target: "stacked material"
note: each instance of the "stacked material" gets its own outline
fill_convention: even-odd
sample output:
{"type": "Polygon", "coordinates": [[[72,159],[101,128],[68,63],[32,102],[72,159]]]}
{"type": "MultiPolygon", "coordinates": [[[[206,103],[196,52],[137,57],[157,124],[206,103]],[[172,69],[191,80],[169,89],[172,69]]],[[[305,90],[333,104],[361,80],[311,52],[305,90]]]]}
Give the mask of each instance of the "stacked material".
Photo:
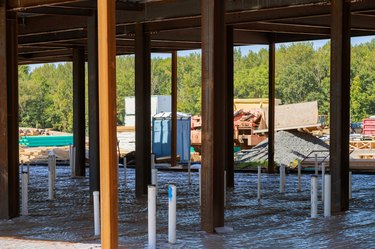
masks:
{"type": "Polygon", "coordinates": [[[69,159],[69,147],[58,148],[46,147],[33,148],[21,147],[20,150],[20,161],[22,161],[25,163],[38,164],[43,163],[47,163],[48,161],[48,154],[51,150],[56,155],[56,159],[60,161],[68,161],[69,159]]]}
{"type": "MultiPolygon", "coordinates": [[[[276,133],[275,138],[275,161],[280,167],[281,165],[288,166],[297,159],[303,160],[311,151],[324,150],[328,150],[330,146],[318,138],[308,133],[300,132],[296,130],[292,130],[290,131],[280,131],[276,133]]],[[[235,153],[236,161],[241,163],[246,162],[263,162],[268,160],[268,140],[265,140],[253,148],[248,150],[243,150],[239,152],[235,153]]]]}
{"type": "Polygon", "coordinates": [[[73,144],[73,137],[72,135],[69,135],[65,136],[24,136],[20,137],[20,142],[19,140],[20,145],[31,147],[46,147],[63,146],[67,146],[71,144],[73,144]]]}

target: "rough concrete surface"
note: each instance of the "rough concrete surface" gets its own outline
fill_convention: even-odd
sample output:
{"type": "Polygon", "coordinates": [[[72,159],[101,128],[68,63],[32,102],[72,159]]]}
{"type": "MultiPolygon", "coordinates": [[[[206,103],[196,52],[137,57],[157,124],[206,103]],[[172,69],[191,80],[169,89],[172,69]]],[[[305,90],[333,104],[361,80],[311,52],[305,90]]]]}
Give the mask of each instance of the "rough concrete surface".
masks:
{"type": "MultiPolygon", "coordinates": [[[[322,214],[322,204],[319,202],[319,219],[310,219],[310,175],[303,175],[303,192],[297,193],[297,175],[286,175],[286,194],[279,194],[279,175],[262,175],[262,198],[259,202],[256,198],[257,175],[252,173],[235,173],[235,188],[227,190],[227,205],[225,213],[225,226],[233,228],[233,232],[222,234],[210,234],[200,230],[200,218],[198,180],[198,172],[192,172],[192,186],[188,185],[188,177],[186,172],[163,172],[158,174],[159,186],[157,208],[157,248],[324,248],[375,248],[375,207],[374,195],[375,183],[375,175],[353,175],[353,199],[350,204],[350,211],[325,219],[322,214]],[[168,222],[167,183],[177,183],[177,244],[171,245],[167,243],[168,222]]],[[[89,192],[88,178],[70,178],[70,168],[63,166],[57,166],[56,200],[49,201],[47,187],[47,167],[37,166],[31,168],[29,201],[29,216],[21,217],[0,222],[0,248],[100,248],[100,238],[94,235],[92,206],[89,201],[89,192]]],[[[136,200],[134,189],[134,169],[128,169],[128,186],[124,187],[124,169],[119,168],[119,242],[121,248],[147,248],[147,198],[136,200]]]]}

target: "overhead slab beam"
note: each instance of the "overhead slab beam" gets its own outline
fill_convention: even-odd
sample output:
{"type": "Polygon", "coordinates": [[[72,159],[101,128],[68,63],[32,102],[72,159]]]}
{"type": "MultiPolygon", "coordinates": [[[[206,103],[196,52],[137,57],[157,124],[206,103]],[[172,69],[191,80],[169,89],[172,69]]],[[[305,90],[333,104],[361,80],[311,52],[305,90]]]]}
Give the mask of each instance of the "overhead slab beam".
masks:
{"type": "MultiPolygon", "coordinates": [[[[173,3],[154,5],[154,11],[151,6],[147,8],[148,17],[141,13],[135,14],[131,12],[117,17],[117,25],[126,25],[130,32],[134,31],[134,23],[138,21],[146,22],[145,31],[150,32],[164,30],[170,30],[200,27],[200,9],[193,6],[197,5],[195,1],[182,8],[175,7],[182,4],[176,2],[177,6],[173,3]],[[184,10],[179,13],[177,10],[184,10]],[[157,19],[163,18],[162,21],[157,19]],[[154,17],[153,13],[157,13],[154,17]]],[[[276,7],[264,9],[243,9],[242,5],[240,1],[234,1],[237,6],[227,9],[228,13],[226,14],[227,24],[236,24],[263,21],[282,20],[293,19],[303,17],[318,17],[330,15],[330,4],[325,5],[317,4],[308,4],[285,7],[276,7]]],[[[46,32],[86,27],[86,17],[82,16],[73,16],[61,23],[61,17],[57,16],[39,16],[37,17],[31,17],[23,19],[24,20],[20,25],[20,34],[24,34],[46,32]]],[[[375,9],[375,1],[361,1],[352,3],[352,12],[375,9]]]]}

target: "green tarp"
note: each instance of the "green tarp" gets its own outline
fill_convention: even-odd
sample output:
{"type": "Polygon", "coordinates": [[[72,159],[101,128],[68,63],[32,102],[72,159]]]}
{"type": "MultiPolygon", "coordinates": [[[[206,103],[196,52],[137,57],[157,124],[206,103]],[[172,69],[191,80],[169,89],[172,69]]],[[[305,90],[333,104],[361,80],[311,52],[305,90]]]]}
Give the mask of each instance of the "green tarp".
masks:
{"type": "Polygon", "coordinates": [[[31,147],[46,147],[63,146],[67,146],[71,144],[73,144],[73,135],[69,135],[67,136],[22,136],[19,141],[20,145],[31,147]]]}

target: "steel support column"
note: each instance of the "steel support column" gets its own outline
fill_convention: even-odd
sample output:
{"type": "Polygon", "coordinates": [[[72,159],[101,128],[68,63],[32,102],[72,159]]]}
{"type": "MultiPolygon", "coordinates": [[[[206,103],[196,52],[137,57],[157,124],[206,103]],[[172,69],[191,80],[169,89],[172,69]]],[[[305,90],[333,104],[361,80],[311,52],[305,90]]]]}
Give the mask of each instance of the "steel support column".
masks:
{"type": "Polygon", "coordinates": [[[18,113],[19,109],[18,104],[18,62],[17,58],[18,54],[17,29],[17,18],[15,16],[6,20],[5,1],[0,1],[0,142],[0,219],[6,219],[19,216],[19,155],[18,132],[19,126],[18,113]]]}
{"type": "Polygon", "coordinates": [[[226,44],[225,12],[225,1],[216,0],[201,1],[202,17],[202,119],[202,187],[201,216],[201,229],[210,232],[214,232],[215,227],[222,227],[224,224],[224,171],[226,159],[226,146],[224,136],[228,135],[225,127],[225,119],[227,118],[223,113],[227,102],[226,93],[225,75],[226,65],[225,57],[226,51],[226,44]]]}
{"type": "Polygon", "coordinates": [[[0,164],[0,219],[6,219],[10,218],[10,211],[9,186],[9,173],[8,163],[9,159],[8,152],[8,119],[7,121],[8,113],[8,101],[7,67],[7,34],[6,11],[6,0],[0,0],[0,142],[0,164]]]}
{"type": "Polygon", "coordinates": [[[227,65],[226,69],[227,88],[226,92],[227,96],[226,109],[226,125],[227,143],[226,147],[227,151],[226,164],[226,173],[227,180],[226,178],[227,187],[234,188],[234,156],[233,147],[234,143],[233,134],[234,127],[233,126],[233,114],[234,112],[233,107],[234,99],[233,101],[234,95],[234,61],[233,52],[234,54],[233,26],[227,26],[227,34],[226,32],[227,37],[226,44],[227,48],[226,61],[227,65]]]}
{"type": "Polygon", "coordinates": [[[172,135],[171,154],[171,166],[176,166],[177,162],[177,61],[177,51],[173,51],[172,53],[171,74],[171,85],[172,105],[172,135]]]}
{"type": "Polygon", "coordinates": [[[97,20],[97,15],[95,12],[92,16],[88,17],[88,93],[89,109],[88,107],[89,115],[89,152],[90,174],[90,197],[93,191],[99,191],[100,187],[100,177],[99,134],[99,111],[98,88],[98,43],[97,20]]]}
{"type": "Polygon", "coordinates": [[[332,212],[339,212],[349,210],[349,133],[350,111],[350,3],[343,0],[333,0],[331,3],[332,8],[331,13],[331,68],[330,123],[330,167],[332,180],[331,185],[332,193],[331,198],[331,206],[332,212]]]}
{"type": "Polygon", "coordinates": [[[136,196],[140,197],[147,194],[147,185],[151,183],[151,59],[150,38],[149,34],[144,32],[144,24],[137,23],[135,33],[135,84],[136,118],[136,196]]]}
{"type": "Polygon", "coordinates": [[[269,46],[269,91],[268,120],[268,173],[274,173],[275,169],[275,163],[274,158],[275,150],[274,152],[275,136],[275,43],[272,41],[269,46]]]}
{"type": "Polygon", "coordinates": [[[116,5],[115,0],[98,0],[97,4],[98,8],[98,40],[99,96],[99,127],[100,143],[99,147],[100,151],[100,172],[101,232],[101,241],[103,249],[107,249],[118,248],[118,160],[116,150],[116,140],[117,135],[116,124],[116,47],[116,5]]]}
{"type": "Polygon", "coordinates": [[[85,176],[85,55],[84,48],[74,48],[73,51],[73,127],[74,145],[76,149],[76,153],[75,164],[74,172],[75,176],[85,176]]]}

